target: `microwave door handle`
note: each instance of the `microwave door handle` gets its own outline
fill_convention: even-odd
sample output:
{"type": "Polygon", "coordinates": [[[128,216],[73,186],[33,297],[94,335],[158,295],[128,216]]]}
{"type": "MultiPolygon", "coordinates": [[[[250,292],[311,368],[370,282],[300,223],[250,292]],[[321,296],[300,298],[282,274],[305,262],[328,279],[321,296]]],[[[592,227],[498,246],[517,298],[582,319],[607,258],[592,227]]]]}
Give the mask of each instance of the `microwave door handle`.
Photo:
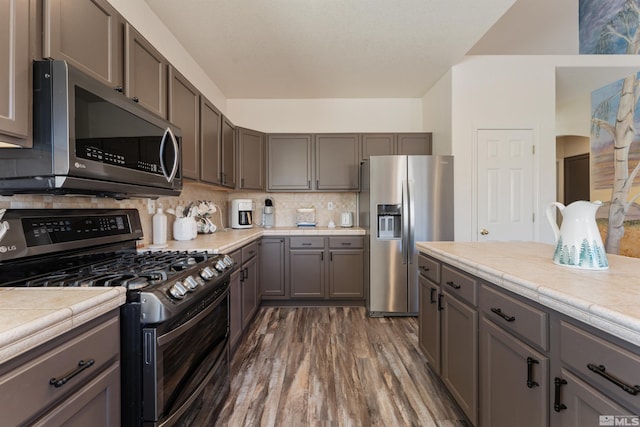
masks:
{"type": "Polygon", "coordinates": [[[160,159],[161,165],[163,169],[163,173],[168,182],[172,182],[177,174],[179,158],[179,149],[177,141],[170,127],[167,127],[163,136],[160,147],[160,159]],[[164,163],[164,157],[165,145],[168,134],[171,139],[174,149],[174,153],[175,153],[173,165],[171,172],[168,176],[166,172],[167,169],[164,163]]]}

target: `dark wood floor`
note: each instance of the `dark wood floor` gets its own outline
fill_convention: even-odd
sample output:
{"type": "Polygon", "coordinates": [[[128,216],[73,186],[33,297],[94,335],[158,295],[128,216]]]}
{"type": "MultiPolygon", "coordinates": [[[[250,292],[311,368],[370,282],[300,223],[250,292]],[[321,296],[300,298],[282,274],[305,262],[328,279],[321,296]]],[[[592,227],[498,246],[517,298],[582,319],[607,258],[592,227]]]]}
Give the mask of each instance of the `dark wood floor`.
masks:
{"type": "Polygon", "coordinates": [[[415,318],[368,318],[363,307],[278,308],[262,307],[233,357],[231,392],[217,424],[230,426],[465,426],[461,412],[426,365],[426,360],[418,348],[417,337],[417,322],[415,318]]]}

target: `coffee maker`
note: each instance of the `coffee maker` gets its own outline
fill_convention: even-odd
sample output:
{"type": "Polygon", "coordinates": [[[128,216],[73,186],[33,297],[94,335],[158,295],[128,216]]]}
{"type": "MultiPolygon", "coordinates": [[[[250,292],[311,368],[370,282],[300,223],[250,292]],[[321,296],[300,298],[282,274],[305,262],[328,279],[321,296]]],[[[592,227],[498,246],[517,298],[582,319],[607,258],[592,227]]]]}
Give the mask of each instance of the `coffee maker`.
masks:
{"type": "Polygon", "coordinates": [[[230,216],[231,228],[236,229],[253,228],[253,220],[254,202],[250,199],[235,199],[231,201],[230,210],[230,216]]]}
{"type": "Polygon", "coordinates": [[[273,207],[273,203],[271,198],[265,199],[265,204],[263,210],[262,223],[264,228],[273,228],[275,221],[275,208],[273,207]]]}

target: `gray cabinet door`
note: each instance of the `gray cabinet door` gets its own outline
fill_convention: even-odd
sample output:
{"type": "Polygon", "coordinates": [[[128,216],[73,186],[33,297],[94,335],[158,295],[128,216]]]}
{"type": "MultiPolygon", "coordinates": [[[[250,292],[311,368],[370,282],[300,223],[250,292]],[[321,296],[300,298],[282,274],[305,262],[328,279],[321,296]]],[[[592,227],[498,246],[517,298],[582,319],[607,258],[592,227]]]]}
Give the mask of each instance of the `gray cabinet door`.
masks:
{"type": "Polygon", "coordinates": [[[238,168],[239,178],[237,183],[239,189],[265,190],[265,170],[264,147],[264,134],[260,132],[244,128],[239,128],[238,133],[238,168]]]}
{"type": "Polygon", "coordinates": [[[226,187],[235,188],[236,184],[235,159],[235,150],[236,128],[229,119],[223,116],[222,120],[221,163],[221,184],[226,187]]]}
{"type": "Polygon", "coordinates": [[[566,427],[577,427],[607,425],[633,425],[631,424],[622,424],[622,419],[620,424],[615,424],[615,418],[612,424],[607,424],[601,423],[600,416],[630,415],[635,412],[627,410],[616,403],[600,392],[595,389],[572,374],[572,372],[562,367],[560,380],[567,381],[560,386],[559,391],[559,403],[565,407],[559,411],[552,411],[552,425],[566,427]]]}
{"type": "Polygon", "coordinates": [[[371,134],[366,133],[361,135],[361,160],[369,159],[370,156],[375,155],[394,155],[396,142],[395,134],[391,133],[371,134]]]}
{"type": "Polygon", "coordinates": [[[267,145],[267,175],[268,173],[267,185],[269,191],[291,191],[310,190],[312,177],[312,135],[308,134],[273,134],[268,136],[267,145]]]}
{"type": "Polygon", "coordinates": [[[362,250],[331,250],[329,253],[329,297],[341,299],[362,299],[364,295],[364,254],[362,250]]]}
{"type": "Polygon", "coordinates": [[[484,317],[483,316],[480,327],[480,401],[481,425],[500,427],[517,425],[540,426],[549,425],[549,359],[484,317]]]}
{"type": "Polygon", "coordinates": [[[478,340],[477,336],[478,324],[478,314],[476,310],[459,301],[449,293],[443,291],[442,332],[441,348],[442,366],[441,378],[453,396],[474,426],[477,425],[478,411],[478,340]]]}
{"type": "Polygon", "coordinates": [[[43,6],[43,57],[64,60],[111,87],[122,89],[123,83],[123,29],[124,21],[113,7],[105,0],[90,0],[80,1],[58,0],[45,0],[43,6]]]}
{"type": "Polygon", "coordinates": [[[397,150],[396,154],[401,155],[428,155],[432,154],[432,133],[399,133],[397,136],[397,150]]]}
{"type": "Polygon", "coordinates": [[[293,249],[289,251],[290,278],[291,298],[324,298],[325,294],[324,285],[325,281],[324,250],[295,250],[293,249]]]}
{"type": "Polygon", "coordinates": [[[258,286],[258,268],[257,257],[253,257],[247,262],[243,263],[242,290],[242,329],[245,330],[250,323],[258,307],[258,295],[259,291],[258,286]]]}
{"type": "Polygon", "coordinates": [[[266,237],[262,239],[262,244],[260,257],[261,267],[261,291],[262,299],[268,299],[273,298],[280,299],[284,299],[288,297],[285,286],[285,238],[272,238],[266,237]]]}
{"type": "Polygon", "coordinates": [[[242,335],[242,283],[241,285],[242,269],[237,270],[231,275],[229,289],[229,323],[230,349],[235,349],[242,335]]]}
{"type": "Polygon", "coordinates": [[[441,320],[439,307],[440,287],[434,284],[420,275],[419,280],[420,285],[419,296],[420,301],[419,314],[419,345],[432,369],[439,374],[441,373],[441,320]]]}
{"type": "Polygon", "coordinates": [[[315,166],[316,176],[315,189],[323,191],[355,191],[359,190],[359,142],[358,134],[315,134],[315,166]]]}
{"type": "Polygon", "coordinates": [[[199,179],[200,124],[200,99],[198,90],[183,76],[171,66],[169,68],[169,110],[168,119],[181,129],[181,134],[182,176],[186,178],[199,179]]]}
{"type": "Polygon", "coordinates": [[[143,36],[127,23],[125,27],[125,95],[139,103],[146,108],[162,117],[167,119],[167,72],[168,62],[143,36]]]}
{"type": "Polygon", "coordinates": [[[200,146],[200,179],[205,182],[218,185],[221,184],[220,156],[221,150],[221,135],[222,115],[212,103],[202,96],[200,98],[200,146]]]}
{"type": "Polygon", "coordinates": [[[1,0],[0,5],[0,132],[2,140],[25,147],[31,147],[31,140],[27,138],[31,135],[31,81],[32,70],[29,55],[29,2],[22,0],[1,0]]]}

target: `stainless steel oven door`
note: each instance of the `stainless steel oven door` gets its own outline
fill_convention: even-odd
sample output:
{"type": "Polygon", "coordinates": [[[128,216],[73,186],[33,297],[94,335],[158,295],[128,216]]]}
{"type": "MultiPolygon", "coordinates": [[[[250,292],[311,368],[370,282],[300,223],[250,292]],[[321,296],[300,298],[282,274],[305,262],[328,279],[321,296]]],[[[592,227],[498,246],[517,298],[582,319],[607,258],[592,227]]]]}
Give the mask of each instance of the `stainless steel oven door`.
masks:
{"type": "Polygon", "coordinates": [[[143,328],[143,353],[142,404],[143,422],[145,426],[171,426],[186,418],[193,418],[201,415],[210,416],[221,408],[229,388],[228,353],[228,289],[193,317],[183,323],[179,323],[165,332],[160,328],[143,328]],[[213,402],[222,400],[215,407],[209,402],[203,405],[202,400],[206,397],[213,402]],[[199,415],[201,406],[209,413],[199,415]]]}

